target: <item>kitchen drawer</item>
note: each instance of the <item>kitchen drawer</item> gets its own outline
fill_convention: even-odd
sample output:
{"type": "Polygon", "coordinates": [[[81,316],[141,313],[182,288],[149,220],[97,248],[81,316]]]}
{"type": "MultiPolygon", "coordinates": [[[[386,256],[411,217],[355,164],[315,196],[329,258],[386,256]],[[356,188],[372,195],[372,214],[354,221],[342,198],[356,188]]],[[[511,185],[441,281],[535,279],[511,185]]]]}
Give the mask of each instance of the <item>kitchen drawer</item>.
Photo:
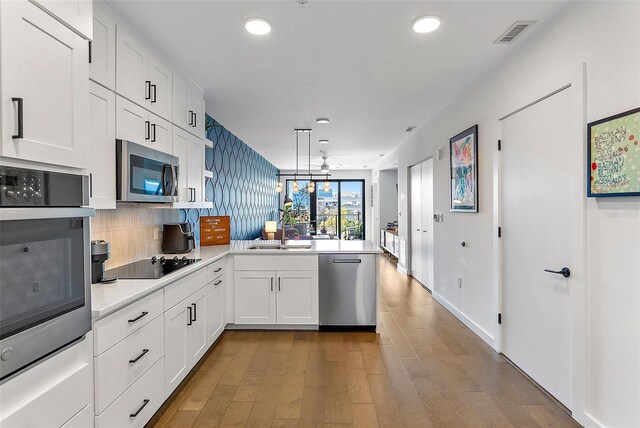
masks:
{"type": "Polygon", "coordinates": [[[94,355],[98,356],[115,344],[147,324],[156,317],[164,312],[163,301],[163,290],[159,290],[152,294],[94,323],[94,355]]]}
{"type": "Polygon", "coordinates": [[[209,283],[223,275],[225,271],[226,265],[226,258],[223,258],[210,264],[207,269],[207,283],[209,283]]]}
{"type": "Polygon", "coordinates": [[[87,405],[71,419],[61,426],[61,428],[84,428],[93,427],[94,423],[94,415],[92,410],[92,406],[87,405]]]}
{"type": "Polygon", "coordinates": [[[164,291],[165,292],[164,299],[164,309],[165,311],[171,308],[206,285],[208,283],[207,278],[207,269],[202,268],[175,282],[166,287],[164,291]]]}
{"type": "Polygon", "coordinates": [[[117,428],[143,427],[155,413],[165,400],[164,387],[164,358],[161,358],[139,379],[102,413],[96,417],[95,422],[96,428],[117,428]]]}
{"type": "Polygon", "coordinates": [[[95,359],[95,393],[96,413],[99,414],[103,411],[121,394],[140,377],[158,360],[164,355],[164,316],[158,316],[142,328],[131,334],[95,359]]]}
{"type": "Polygon", "coordinates": [[[318,259],[317,255],[292,255],[288,253],[281,255],[239,255],[234,257],[234,270],[238,271],[255,270],[285,270],[289,271],[294,270],[318,270],[318,259]]]}

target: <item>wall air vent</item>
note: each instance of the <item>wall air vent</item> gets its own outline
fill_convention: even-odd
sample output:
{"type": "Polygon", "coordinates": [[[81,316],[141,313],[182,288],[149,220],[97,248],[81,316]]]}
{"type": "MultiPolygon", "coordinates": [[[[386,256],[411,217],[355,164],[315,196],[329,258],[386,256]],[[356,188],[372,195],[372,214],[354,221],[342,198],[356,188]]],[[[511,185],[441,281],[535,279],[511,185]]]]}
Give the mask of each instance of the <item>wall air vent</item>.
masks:
{"type": "Polygon", "coordinates": [[[509,44],[514,42],[522,33],[537,21],[517,21],[508,28],[493,44],[509,44]]]}

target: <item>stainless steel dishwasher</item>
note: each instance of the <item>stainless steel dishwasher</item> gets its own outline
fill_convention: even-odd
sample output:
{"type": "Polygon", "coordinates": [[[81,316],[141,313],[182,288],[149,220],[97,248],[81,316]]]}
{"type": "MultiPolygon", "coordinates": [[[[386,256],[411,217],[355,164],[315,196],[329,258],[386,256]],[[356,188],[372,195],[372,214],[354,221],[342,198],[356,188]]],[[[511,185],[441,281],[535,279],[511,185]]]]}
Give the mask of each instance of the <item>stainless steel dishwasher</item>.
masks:
{"type": "Polygon", "coordinates": [[[376,324],[376,254],[319,254],[319,306],[320,312],[319,322],[321,329],[352,328],[373,328],[376,324]]]}

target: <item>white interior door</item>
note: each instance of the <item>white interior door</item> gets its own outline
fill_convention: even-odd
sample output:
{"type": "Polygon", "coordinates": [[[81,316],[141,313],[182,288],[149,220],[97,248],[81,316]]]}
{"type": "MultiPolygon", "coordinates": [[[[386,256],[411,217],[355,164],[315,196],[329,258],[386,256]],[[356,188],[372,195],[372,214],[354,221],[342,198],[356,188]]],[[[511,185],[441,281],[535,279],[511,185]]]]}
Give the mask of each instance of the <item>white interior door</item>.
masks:
{"type": "Polygon", "coordinates": [[[419,281],[431,291],[433,288],[433,159],[431,158],[422,162],[421,175],[421,250],[422,261],[419,281]]]}
{"type": "Polygon", "coordinates": [[[574,225],[577,221],[575,215],[580,212],[580,199],[573,196],[582,192],[580,174],[582,161],[581,146],[583,142],[573,136],[571,114],[573,88],[568,88],[502,121],[501,179],[502,267],[503,353],[567,407],[571,408],[571,300],[572,287],[577,285],[574,278],[546,272],[545,269],[556,270],[579,265],[579,255],[572,245],[580,236],[574,225]]]}
{"type": "Polygon", "coordinates": [[[410,192],[411,196],[410,203],[411,214],[410,223],[411,257],[411,275],[419,281],[421,281],[422,275],[422,228],[421,224],[422,220],[422,164],[418,164],[410,167],[410,181],[411,187],[410,192]]]}

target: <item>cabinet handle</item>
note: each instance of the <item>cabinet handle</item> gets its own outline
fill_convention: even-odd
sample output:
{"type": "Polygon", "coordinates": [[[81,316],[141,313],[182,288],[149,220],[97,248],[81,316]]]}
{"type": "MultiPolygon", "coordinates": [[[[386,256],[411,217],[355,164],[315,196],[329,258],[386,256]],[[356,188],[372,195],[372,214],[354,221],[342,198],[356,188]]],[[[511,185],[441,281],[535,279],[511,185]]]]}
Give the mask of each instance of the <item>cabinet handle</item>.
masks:
{"type": "Polygon", "coordinates": [[[281,277],[278,277],[278,291],[281,291],[281,277]]]}
{"type": "Polygon", "coordinates": [[[194,112],[194,114],[193,127],[197,127],[197,113],[194,112]]]}
{"type": "Polygon", "coordinates": [[[135,418],[146,406],[150,401],[149,399],[144,399],[142,404],[135,413],[130,414],[130,418],[135,418]]]}
{"type": "Polygon", "coordinates": [[[134,323],[136,322],[148,314],[148,312],[144,311],[138,317],[128,320],[128,323],[134,323]]]}
{"type": "Polygon", "coordinates": [[[150,138],[150,121],[145,121],[145,140],[149,140],[150,138]]]}
{"type": "Polygon", "coordinates": [[[189,110],[189,125],[192,126],[193,126],[193,111],[189,110]]]}
{"type": "Polygon", "coordinates": [[[271,277],[270,280],[270,290],[273,291],[273,279],[275,278],[271,277]]]}
{"type": "Polygon", "coordinates": [[[214,285],[215,286],[220,285],[222,282],[222,280],[219,280],[215,282],[214,285]]]}
{"type": "Polygon", "coordinates": [[[93,191],[92,182],[93,184],[92,177],[92,173],[89,174],[90,188],[90,195],[88,196],[93,197],[93,193],[92,189],[93,191]]]}
{"type": "Polygon", "coordinates": [[[187,308],[189,312],[189,320],[187,325],[189,326],[192,325],[193,320],[192,317],[192,308],[193,307],[189,306],[187,308]]]}
{"type": "Polygon", "coordinates": [[[135,358],[136,359],[129,360],[129,363],[132,364],[136,363],[139,360],[146,354],[149,352],[149,349],[143,349],[142,353],[135,358]]]}
{"type": "Polygon", "coordinates": [[[220,272],[223,268],[222,269],[221,267],[216,269],[215,268],[214,273],[220,272]]]}
{"type": "Polygon", "coordinates": [[[193,311],[193,320],[194,322],[197,321],[197,305],[196,303],[192,303],[193,311]]]}
{"type": "Polygon", "coordinates": [[[151,88],[153,92],[153,96],[151,99],[151,103],[156,103],[157,99],[157,87],[154,83],[153,85],[152,83],[151,88]]]}
{"type": "Polygon", "coordinates": [[[152,137],[151,138],[151,142],[156,142],[156,124],[151,124],[151,133],[152,137]]]}
{"type": "Polygon", "coordinates": [[[24,124],[23,123],[23,98],[17,97],[13,97],[11,102],[17,102],[18,109],[17,114],[18,112],[17,119],[18,133],[13,135],[12,134],[12,139],[19,139],[24,138],[23,131],[24,124]]]}
{"type": "Polygon", "coordinates": [[[145,100],[149,100],[151,97],[151,81],[147,80],[146,82],[145,80],[145,100]]]}

